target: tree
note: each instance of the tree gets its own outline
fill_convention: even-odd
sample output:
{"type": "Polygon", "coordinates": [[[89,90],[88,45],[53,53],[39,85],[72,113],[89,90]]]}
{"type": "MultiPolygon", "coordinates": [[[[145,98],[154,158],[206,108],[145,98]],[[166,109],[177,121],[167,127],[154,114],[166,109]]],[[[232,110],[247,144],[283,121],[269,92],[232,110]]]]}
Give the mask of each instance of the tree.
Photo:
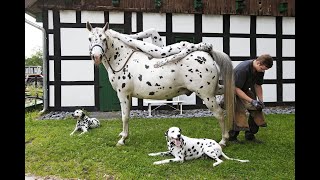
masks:
{"type": "Polygon", "coordinates": [[[36,50],[34,54],[31,55],[31,57],[25,59],[25,66],[41,66],[41,68],[43,64],[42,55],[42,51],[43,50],[39,49],[37,50],[36,50]]]}

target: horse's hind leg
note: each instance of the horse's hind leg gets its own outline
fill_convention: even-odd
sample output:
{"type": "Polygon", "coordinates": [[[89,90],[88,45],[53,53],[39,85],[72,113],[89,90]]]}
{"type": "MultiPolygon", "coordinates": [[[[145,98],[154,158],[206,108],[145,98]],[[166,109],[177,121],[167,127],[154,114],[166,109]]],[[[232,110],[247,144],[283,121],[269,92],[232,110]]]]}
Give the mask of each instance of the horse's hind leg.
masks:
{"type": "Polygon", "coordinates": [[[205,104],[208,108],[213,113],[214,117],[218,119],[222,135],[222,139],[220,140],[219,144],[223,146],[226,146],[226,143],[229,137],[229,135],[226,127],[224,126],[226,125],[224,119],[225,121],[223,110],[218,104],[215,97],[213,96],[209,98],[201,98],[203,99],[205,104]]]}
{"type": "Polygon", "coordinates": [[[118,93],[118,97],[120,101],[122,119],[123,125],[123,129],[121,133],[118,135],[122,137],[121,138],[118,142],[117,145],[123,145],[125,144],[125,140],[128,136],[129,126],[128,124],[130,112],[131,102],[131,96],[118,93]]]}

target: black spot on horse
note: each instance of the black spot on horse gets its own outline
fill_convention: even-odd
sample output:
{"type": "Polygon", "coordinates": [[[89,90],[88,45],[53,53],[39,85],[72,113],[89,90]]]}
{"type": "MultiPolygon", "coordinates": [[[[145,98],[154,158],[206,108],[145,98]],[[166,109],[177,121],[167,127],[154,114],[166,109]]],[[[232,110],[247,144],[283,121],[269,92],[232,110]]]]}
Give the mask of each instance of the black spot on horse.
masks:
{"type": "Polygon", "coordinates": [[[139,74],[138,78],[141,82],[142,80],[142,76],[143,75],[139,74]]]}

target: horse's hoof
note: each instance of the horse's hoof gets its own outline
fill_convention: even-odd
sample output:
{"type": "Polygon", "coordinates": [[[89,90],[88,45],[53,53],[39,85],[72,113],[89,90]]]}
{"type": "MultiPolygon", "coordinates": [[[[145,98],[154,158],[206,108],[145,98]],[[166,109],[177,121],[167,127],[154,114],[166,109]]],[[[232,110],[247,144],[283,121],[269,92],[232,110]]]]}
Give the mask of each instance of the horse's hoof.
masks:
{"type": "Polygon", "coordinates": [[[125,144],[121,142],[119,142],[115,145],[118,146],[124,146],[125,144]]]}

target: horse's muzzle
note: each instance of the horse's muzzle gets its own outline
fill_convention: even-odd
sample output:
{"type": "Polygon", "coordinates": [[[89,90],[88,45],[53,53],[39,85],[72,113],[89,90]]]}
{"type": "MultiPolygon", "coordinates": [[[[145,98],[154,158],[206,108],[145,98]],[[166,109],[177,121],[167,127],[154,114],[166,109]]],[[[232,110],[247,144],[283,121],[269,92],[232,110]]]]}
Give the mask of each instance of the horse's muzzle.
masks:
{"type": "Polygon", "coordinates": [[[92,55],[92,60],[93,60],[95,65],[99,65],[101,63],[102,55],[100,54],[98,55],[92,55]]]}

